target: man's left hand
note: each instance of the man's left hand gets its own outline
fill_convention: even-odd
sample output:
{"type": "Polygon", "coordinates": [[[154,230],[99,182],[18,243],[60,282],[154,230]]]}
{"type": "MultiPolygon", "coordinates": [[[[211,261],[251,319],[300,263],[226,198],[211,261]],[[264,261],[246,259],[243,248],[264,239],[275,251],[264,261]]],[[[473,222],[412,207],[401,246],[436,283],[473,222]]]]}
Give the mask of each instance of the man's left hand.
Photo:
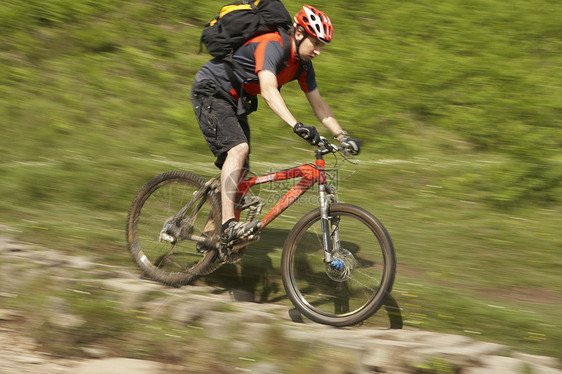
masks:
{"type": "Polygon", "coordinates": [[[360,141],[357,139],[353,139],[348,136],[345,136],[345,137],[341,139],[340,144],[341,148],[352,155],[358,155],[360,151],[360,141]]]}

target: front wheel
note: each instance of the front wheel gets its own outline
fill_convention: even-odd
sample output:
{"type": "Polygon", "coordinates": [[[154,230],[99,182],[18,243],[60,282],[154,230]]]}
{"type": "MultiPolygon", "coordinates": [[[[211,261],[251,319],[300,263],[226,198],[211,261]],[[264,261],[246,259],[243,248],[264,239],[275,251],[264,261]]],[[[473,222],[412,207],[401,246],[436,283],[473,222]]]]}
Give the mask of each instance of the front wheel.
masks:
{"type": "Polygon", "coordinates": [[[343,268],[334,269],[324,262],[324,252],[319,208],[306,214],[293,228],[285,241],[281,262],[281,272],[284,286],[288,296],[297,309],[305,316],[316,322],[340,327],[358,324],[373,315],[383,304],[393,285],[396,266],[395,255],[391,239],[381,222],[365,209],[350,204],[338,203],[331,205],[329,209],[330,233],[333,245],[333,257],[343,263],[343,268]]]}

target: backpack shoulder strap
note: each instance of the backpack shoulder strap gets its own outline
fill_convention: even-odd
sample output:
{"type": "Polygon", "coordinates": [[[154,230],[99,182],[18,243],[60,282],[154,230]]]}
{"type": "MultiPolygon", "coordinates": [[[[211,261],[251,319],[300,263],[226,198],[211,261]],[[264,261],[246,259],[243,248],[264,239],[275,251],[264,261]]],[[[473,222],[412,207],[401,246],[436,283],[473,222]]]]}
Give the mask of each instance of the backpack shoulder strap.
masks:
{"type": "MultiPolygon", "coordinates": [[[[256,110],[257,104],[256,98],[252,98],[252,109],[248,111],[240,105],[245,102],[248,97],[240,82],[239,82],[234,73],[235,69],[245,80],[250,78],[247,72],[242,67],[233,57],[233,52],[220,59],[223,63],[228,77],[234,89],[239,94],[238,114],[248,113],[256,110]]],[[[291,38],[286,29],[279,27],[278,30],[282,40],[282,44],[284,49],[283,56],[277,67],[277,74],[287,65],[291,55],[292,43],[291,38]]],[[[301,67],[299,65],[299,71],[302,72],[301,67]]]]}
{"type": "MultiPolygon", "coordinates": [[[[227,74],[234,88],[238,92],[240,92],[240,82],[235,78],[234,71],[235,70],[246,79],[250,78],[248,74],[242,67],[233,57],[233,53],[228,54],[228,55],[221,59],[224,63],[227,74]]],[[[291,55],[291,48],[292,42],[291,38],[286,29],[280,27],[278,30],[280,35],[282,39],[282,44],[284,49],[283,53],[283,57],[279,63],[277,67],[277,74],[287,65],[291,55]]]]}
{"type": "Polygon", "coordinates": [[[283,48],[284,48],[283,58],[277,67],[279,72],[287,65],[291,55],[292,44],[292,40],[287,30],[279,26],[278,31],[282,39],[283,48]]]}
{"type": "Polygon", "coordinates": [[[244,89],[241,84],[236,77],[234,73],[234,68],[245,77],[249,76],[243,69],[241,65],[234,59],[232,53],[231,53],[222,59],[225,70],[230,81],[235,91],[238,95],[237,110],[236,114],[240,116],[241,115],[246,115],[252,112],[257,110],[257,97],[249,95],[244,89]]]}
{"type": "Polygon", "coordinates": [[[247,80],[248,75],[239,63],[233,58],[233,54],[231,53],[225,57],[221,59],[225,68],[228,77],[234,89],[238,94],[241,98],[243,96],[241,83],[239,82],[234,73],[234,69],[239,73],[247,80]]]}

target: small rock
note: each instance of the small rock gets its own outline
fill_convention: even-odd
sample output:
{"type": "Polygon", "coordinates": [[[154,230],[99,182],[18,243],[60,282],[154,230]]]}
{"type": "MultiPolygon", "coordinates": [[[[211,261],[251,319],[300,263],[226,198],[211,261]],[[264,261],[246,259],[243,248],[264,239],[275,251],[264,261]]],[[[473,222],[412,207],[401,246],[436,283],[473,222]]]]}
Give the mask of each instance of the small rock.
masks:
{"type": "Polygon", "coordinates": [[[20,355],[16,357],[15,356],[15,361],[22,364],[33,364],[35,365],[43,363],[44,361],[45,360],[40,357],[32,355],[20,355]]]}
{"type": "Polygon", "coordinates": [[[94,347],[83,347],[81,349],[87,357],[92,358],[100,358],[107,357],[108,355],[106,351],[102,349],[94,347]]]}
{"type": "Polygon", "coordinates": [[[291,321],[297,323],[302,323],[304,322],[303,319],[301,312],[297,309],[295,308],[293,308],[288,310],[288,314],[291,321]]]}
{"type": "Polygon", "coordinates": [[[231,292],[232,297],[234,301],[241,302],[255,302],[255,298],[254,293],[243,290],[234,289],[231,292]]]}
{"type": "Polygon", "coordinates": [[[76,315],[68,314],[57,313],[49,316],[49,322],[54,326],[65,329],[77,328],[85,324],[87,322],[81,317],[76,315]]]}

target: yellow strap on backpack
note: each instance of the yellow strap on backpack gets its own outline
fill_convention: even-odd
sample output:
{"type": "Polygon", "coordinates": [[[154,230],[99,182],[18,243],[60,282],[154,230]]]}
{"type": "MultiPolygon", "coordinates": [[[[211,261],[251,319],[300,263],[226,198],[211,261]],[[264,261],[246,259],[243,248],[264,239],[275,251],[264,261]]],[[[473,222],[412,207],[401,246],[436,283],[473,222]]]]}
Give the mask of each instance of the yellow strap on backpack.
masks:
{"type": "MultiPolygon", "coordinates": [[[[251,10],[253,7],[249,4],[240,4],[236,5],[229,5],[222,7],[219,13],[218,17],[216,17],[210,22],[210,26],[212,26],[221,18],[227,14],[233,11],[240,10],[251,10]]],[[[256,0],[253,4],[257,7],[260,1],[261,0],[256,0]]]]}

